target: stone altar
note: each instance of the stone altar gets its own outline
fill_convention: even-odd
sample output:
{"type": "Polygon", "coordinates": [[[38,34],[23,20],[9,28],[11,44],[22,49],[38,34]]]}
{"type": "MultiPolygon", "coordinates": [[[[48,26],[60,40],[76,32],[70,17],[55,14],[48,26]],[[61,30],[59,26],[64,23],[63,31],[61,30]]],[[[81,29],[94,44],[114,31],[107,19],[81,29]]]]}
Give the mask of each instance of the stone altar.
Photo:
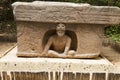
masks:
{"type": "MultiPolygon", "coordinates": [[[[104,26],[106,25],[116,24],[120,23],[120,9],[117,7],[105,7],[91,6],[87,4],[81,6],[77,4],[69,3],[59,3],[61,4],[54,2],[44,2],[22,3],[18,2],[13,4],[15,17],[17,21],[18,33],[18,46],[17,46],[0,59],[0,80],[120,80],[120,59],[119,61],[120,54],[110,50],[111,49],[107,49],[103,48],[107,51],[102,50],[102,57],[99,56],[98,58],[94,59],[72,59],[50,58],[28,58],[29,57],[34,57],[41,56],[37,54],[42,54],[44,47],[39,46],[37,46],[41,44],[41,45],[45,46],[48,41],[48,40],[52,35],[56,34],[56,26],[60,23],[64,24],[66,27],[66,35],[73,35],[69,37],[73,40],[77,40],[77,41],[71,41],[73,42],[79,43],[80,46],[77,45],[77,48],[72,46],[72,49],[76,51],[81,51],[78,48],[82,50],[82,46],[86,46],[86,45],[90,47],[90,44],[93,48],[94,44],[93,43],[89,44],[83,44],[83,42],[87,43],[90,41],[91,42],[101,43],[100,41],[104,26]],[[77,12],[76,13],[71,15],[74,16],[78,19],[80,19],[76,14],[81,14],[85,17],[81,18],[82,19],[84,23],[80,22],[81,23],[75,21],[76,23],[68,20],[72,20],[70,19],[66,20],[62,19],[65,15],[60,15],[61,19],[57,17],[59,13],[60,8],[56,11],[52,9],[53,13],[49,12],[49,16],[56,12],[55,14],[57,14],[55,19],[57,20],[56,22],[52,21],[46,21],[50,19],[43,19],[47,17],[47,15],[45,13],[47,8],[47,10],[51,10],[52,5],[53,6],[58,6],[62,7],[68,6],[67,11],[71,11],[69,13],[65,11],[67,16],[72,11],[74,12],[76,11],[71,10],[71,7],[74,7],[74,10],[81,10],[77,12]],[[40,10],[42,10],[41,8],[46,9],[44,10],[42,11],[44,16],[39,16],[41,12],[40,10]],[[27,58],[16,57],[19,56],[23,56],[27,58]],[[89,11],[87,12],[81,12],[85,10],[89,11]],[[76,39],[74,34],[76,34],[77,38],[78,39],[76,39]],[[96,34],[97,38],[93,38],[96,34]],[[109,21],[105,19],[110,18],[109,21]],[[87,20],[85,16],[88,16],[87,20]],[[84,33],[88,34],[86,35],[82,34],[84,33]],[[118,57],[118,60],[114,59],[118,57]],[[90,13],[91,9],[93,11],[90,13]],[[42,22],[42,20],[44,21],[46,22],[42,22]],[[77,42],[79,41],[83,41],[81,42],[77,42]],[[45,36],[50,36],[48,37],[45,36]]],[[[85,47],[83,47],[83,50],[85,50],[85,47]]],[[[63,11],[65,8],[62,8],[63,11]]],[[[99,49],[100,51],[100,48],[96,48],[99,49]]],[[[62,13],[60,14],[64,13],[60,11],[62,13]]],[[[90,51],[90,49],[87,50],[90,51]]],[[[77,20],[80,21],[82,20],[77,20]]],[[[88,51],[83,51],[86,52],[88,51]]]]}
{"type": "MultiPolygon", "coordinates": [[[[36,2],[29,3],[17,2],[13,4],[14,13],[17,24],[18,36],[18,49],[17,56],[22,57],[46,57],[46,56],[45,56],[41,55],[47,43],[49,38],[56,33],[56,26],[60,23],[64,24],[66,27],[66,29],[65,34],[69,36],[71,39],[71,44],[69,50],[74,50],[76,54],[74,55],[81,55],[79,56],[67,56],[62,58],[94,58],[98,57],[101,51],[102,42],[102,38],[105,26],[115,24],[119,24],[120,22],[120,10],[118,7],[102,6],[92,6],[88,4],[78,4],[72,3],[52,2],[48,2],[34,1],[36,2]]],[[[51,56],[47,56],[48,57],[52,57],[51,56]]]]}

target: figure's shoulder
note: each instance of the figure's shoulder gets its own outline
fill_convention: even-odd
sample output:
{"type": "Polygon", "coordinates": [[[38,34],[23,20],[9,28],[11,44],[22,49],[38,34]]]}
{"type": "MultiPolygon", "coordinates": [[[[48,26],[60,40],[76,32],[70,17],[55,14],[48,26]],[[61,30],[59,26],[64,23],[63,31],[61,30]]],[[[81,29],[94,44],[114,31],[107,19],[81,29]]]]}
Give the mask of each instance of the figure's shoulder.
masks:
{"type": "Polygon", "coordinates": [[[51,36],[52,38],[56,38],[58,36],[56,34],[51,36]]]}
{"type": "Polygon", "coordinates": [[[65,35],[66,38],[70,40],[71,40],[71,36],[70,38],[68,35],[65,35]]]}
{"type": "Polygon", "coordinates": [[[52,35],[50,38],[51,40],[52,38],[52,40],[56,38],[56,35],[52,35]]]}

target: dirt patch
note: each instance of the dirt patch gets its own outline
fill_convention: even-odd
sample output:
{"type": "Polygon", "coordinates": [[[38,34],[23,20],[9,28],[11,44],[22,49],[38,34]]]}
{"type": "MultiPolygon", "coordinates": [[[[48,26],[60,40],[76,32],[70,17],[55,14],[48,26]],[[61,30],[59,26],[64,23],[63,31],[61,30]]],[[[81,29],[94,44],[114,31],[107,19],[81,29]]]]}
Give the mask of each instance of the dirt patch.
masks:
{"type": "Polygon", "coordinates": [[[0,42],[0,58],[6,54],[12,49],[16,46],[16,43],[4,42],[0,42]]]}
{"type": "Polygon", "coordinates": [[[120,53],[113,49],[114,48],[108,47],[103,47],[102,49],[102,53],[101,53],[104,57],[105,55],[105,59],[106,57],[110,62],[116,66],[119,66],[120,68],[120,53]]]}

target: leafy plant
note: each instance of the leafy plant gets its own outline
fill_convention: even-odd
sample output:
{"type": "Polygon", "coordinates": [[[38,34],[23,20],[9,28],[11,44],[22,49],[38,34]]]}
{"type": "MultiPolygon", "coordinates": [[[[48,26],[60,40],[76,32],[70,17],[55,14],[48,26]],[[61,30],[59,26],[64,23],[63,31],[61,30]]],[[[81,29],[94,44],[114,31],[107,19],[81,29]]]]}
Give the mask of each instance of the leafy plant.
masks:
{"type": "Polygon", "coordinates": [[[116,42],[120,42],[120,25],[116,25],[112,26],[109,26],[105,28],[105,34],[108,36],[113,40],[118,41],[116,42]]]}

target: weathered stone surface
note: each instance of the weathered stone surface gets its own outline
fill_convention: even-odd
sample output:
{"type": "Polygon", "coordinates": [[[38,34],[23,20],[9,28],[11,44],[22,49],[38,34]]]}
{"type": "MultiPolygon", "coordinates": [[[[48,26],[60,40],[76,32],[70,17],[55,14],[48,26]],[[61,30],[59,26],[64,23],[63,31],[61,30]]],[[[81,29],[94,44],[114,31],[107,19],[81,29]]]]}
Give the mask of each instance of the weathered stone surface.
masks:
{"type": "MultiPolygon", "coordinates": [[[[109,61],[105,59],[100,57],[95,59],[69,59],[53,58],[26,58],[16,57],[17,49],[17,47],[15,48],[6,55],[0,59],[0,71],[24,71],[31,72],[29,71],[35,72],[33,71],[42,72],[71,72],[75,73],[80,72],[96,72],[94,73],[101,72],[106,72],[113,71],[114,67],[113,66],[109,61]]],[[[114,68],[117,69],[119,73],[120,71],[120,69],[114,68]]],[[[14,75],[14,74],[15,73],[11,74],[14,75]]]]}
{"type": "Polygon", "coordinates": [[[13,4],[14,12],[15,17],[17,21],[29,21],[46,22],[55,22],[72,23],[83,23],[100,24],[119,24],[120,22],[120,8],[116,7],[106,6],[92,6],[88,4],[80,4],[70,3],[54,2],[48,2],[34,1],[36,2],[29,3],[21,2],[17,2],[13,4]]]}
{"type": "MultiPolygon", "coordinates": [[[[36,1],[31,3],[17,2],[13,4],[14,14],[17,21],[18,39],[18,52],[17,56],[35,57],[39,55],[37,54],[42,54],[42,52],[44,52],[45,45],[47,44],[49,38],[55,34],[56,34],[56,25],[57,27],[58,23],[62,23],[65,24],[66,28],[65,33],[72,39],[70,49],[75,51],[77,55],[91,55],[88,57],[79,57],[75,55],[74,57],[64,57],[67,58],[97,58],[101,51],[102,42],[102,38],[101,40],[104,31],[103,31],[105,26],[111,24],[119,24],[120,22],[120,8],[116,7],[104,6],[92,6],[88,4],[78,4],[72,3],[52,2],[46,2],[36,1]]],[[[53,48],[48,48],[51,49],[53,48]]]]}
{"type": "Polygon", "coordinates": [[[120,69],[118,69],[117,68],[119,67],[114,67],[112,63],[111,65],[110,62],[103,58],[91,59],[69,59],[51,58],[24,58],[16,57],[17,48],[15,48],[6,55],[0,59],[0,71],[1,75],[0,76],[5,78],[1,80],[34,80],[119,80],[120,78],[120,69]],[[112,72],[114,69],[117,69],[117,73],[112,72]],[[106,74],[107,76],[108,74],[108,79],[107,78],[106,74]],[[111,72],[110,74],[108,73],[111,72]]]}
{"type": "MultiPolygon", "coordinates": [[[[33,23],[29,22],[19,22],[17,23],[18,29],[18,53],[39,53],[39,54],[42,53],[43,50],[45,45],[46,44],[48,39],[49,39],[49,37],[55,33],[55,28],[57,24],[53,23],[45,23],[31,22],[33,23]]],[[[103,29],[104,28],[100,27],[105,25],[96,25],[88,24],[90,25],[84,24],[66,24],[66,30],[67,30],[66,34],[69,34],[72,40],[71,46],[71,50],[75,50],[77,54],[100,54],[100,50],[102,45],[101,42],[102,42],[100,38],[102,37],[103,29]]],[[[29,55],[33,56],[31,54],[29,55]]]]}

